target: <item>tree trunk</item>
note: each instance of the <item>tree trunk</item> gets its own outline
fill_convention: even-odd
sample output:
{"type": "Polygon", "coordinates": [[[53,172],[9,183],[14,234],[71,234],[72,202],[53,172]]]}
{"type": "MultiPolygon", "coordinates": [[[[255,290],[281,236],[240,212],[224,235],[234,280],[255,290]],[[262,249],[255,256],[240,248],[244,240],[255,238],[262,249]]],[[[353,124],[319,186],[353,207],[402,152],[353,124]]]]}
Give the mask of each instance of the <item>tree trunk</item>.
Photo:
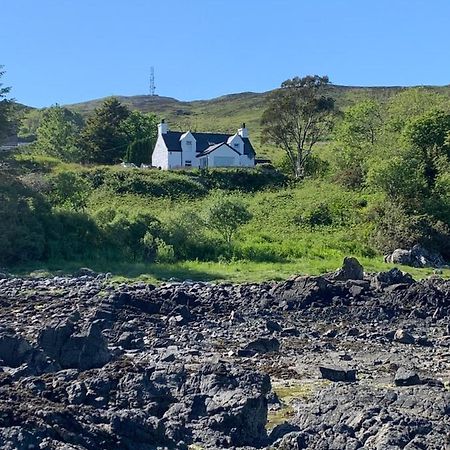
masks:
{"type": "Polygon", "coordinates": [[[304,177],[304,165],[302,159],[300,151],[298,155],[297,155],[295,167],[295,178],[299,179],[303,179],[304,177]]]}

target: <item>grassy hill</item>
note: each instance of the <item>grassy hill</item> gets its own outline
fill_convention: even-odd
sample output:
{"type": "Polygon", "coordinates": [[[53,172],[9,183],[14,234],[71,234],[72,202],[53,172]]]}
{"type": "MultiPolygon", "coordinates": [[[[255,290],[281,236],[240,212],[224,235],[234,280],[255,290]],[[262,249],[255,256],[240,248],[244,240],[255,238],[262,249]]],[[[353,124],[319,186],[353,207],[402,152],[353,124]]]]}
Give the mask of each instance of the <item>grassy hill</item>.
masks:
{"type": "MultiPolygon", "coordinates": [[[[211,131],[229,133],[234,132],[244,121],[250,130],[251,136],[259,154],[273,155],[273,149],[260,145],[260,121],[268,97],[271,91],[262,93],[246,92],[227,95],[208,100],[188,101],[180,101],[174,98],[148,95],[124,96],[117,96],[120,102],[126,105],[132,110],[138,110],[144,112],[152,112],[167,120],[172,130],[211,131]]],[[[342,109],[366,98],[373,98],[383,102],[408,87],[357,87],[332,85],[329,92],[336,100],[337,107],[342,109]]],[[[87,116],[105,100],[101,98],[66,106],[87,116]]],[[[436,87],[430,86],[428,89],[450,96],[450,86],[436,87]]]]}

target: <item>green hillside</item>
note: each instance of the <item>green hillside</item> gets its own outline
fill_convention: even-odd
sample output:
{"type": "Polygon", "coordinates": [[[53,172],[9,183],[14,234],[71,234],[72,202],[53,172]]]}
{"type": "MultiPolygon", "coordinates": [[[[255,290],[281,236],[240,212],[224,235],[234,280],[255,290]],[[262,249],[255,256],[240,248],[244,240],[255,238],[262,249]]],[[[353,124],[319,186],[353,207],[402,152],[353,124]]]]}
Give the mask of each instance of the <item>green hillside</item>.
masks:
{"type": "MultiPolygon", "coordinates": [[[[168,97],[144,95],[128,96],[116,96],[121,103],[127,106],[132,110],[138,110],[142,112],[152,112],[167,120],[172,130],[211,131],[229,133],[236,131],[240,124],[245,122],[250,131],[252,140],[259,154],[274,157],[274,149],[260,143],[260,120],[266,104],[270,91],[262,93],[246,92],[227,95],[208,100],[191,101],[187,102],[168,97]]],[[[396,94],[408,88],[402,87],[363,87],[341,86],[334,85],[330,87],[330,94],[335,98],[337,107],[343,109],[362,100],[369,98],[384,102],[396,94]]],[[[85,116],[89,114],[105,100],[101,98],[67,106],[85,116]]],[[[446,95],[450,98],[450,86],[437,87],[431,86],[426,89],[446,95]]]]}

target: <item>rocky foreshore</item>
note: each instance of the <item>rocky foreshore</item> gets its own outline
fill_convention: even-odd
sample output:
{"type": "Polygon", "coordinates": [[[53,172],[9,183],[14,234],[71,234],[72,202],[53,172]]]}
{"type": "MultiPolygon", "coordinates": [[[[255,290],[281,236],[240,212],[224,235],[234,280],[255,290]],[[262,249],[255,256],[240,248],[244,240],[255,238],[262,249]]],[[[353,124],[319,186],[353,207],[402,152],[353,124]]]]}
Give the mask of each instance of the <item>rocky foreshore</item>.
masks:
{"type": "Polygon", "coordinates": [[[0,279],[0,449],[128,449],[132,450],[252,448],[336,450],[365,449],[450,449],[450,282],[435,277],[418,283],[397,269],[382,273],[364,274],[356,260],[347,259],[342,270],[319,277],[294,277],[286,282],[236,285],[186,282],[155,286],[142,283],[113,285],[106,276],[89,273],[80,276],[30,279],[10,277],[0,279]]]}

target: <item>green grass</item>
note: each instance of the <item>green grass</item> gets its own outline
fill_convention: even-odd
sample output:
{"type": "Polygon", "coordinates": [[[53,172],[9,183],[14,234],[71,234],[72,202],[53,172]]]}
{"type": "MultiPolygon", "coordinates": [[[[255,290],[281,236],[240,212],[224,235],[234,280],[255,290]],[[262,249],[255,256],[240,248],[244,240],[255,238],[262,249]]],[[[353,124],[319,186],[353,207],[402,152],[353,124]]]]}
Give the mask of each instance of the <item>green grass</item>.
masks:
{"type": "MultiPolygon", "coordinates": [[[[270,280],[283,280],[294,274],[307,274],[316,275],[332,271],[341,266],[343,258],[350,255],[358,258],[368,272],[387,270],[393,266],[383,263],[383,257],[371,246],[369,238],[370,226],[365,219],[369,210],[381,199],[379,195],[366,192],[349,191],[329,181],[313,179],[284,188],[263,190],[252,193],[232,193],[247,204],[253,216],[252,220],[241,229],[235,240],[235,261],[225,262],[194,261],[187,261],[170,264],[150,264],[121,261],[59,261],[41,262],[10,268],[14,273],[27,274],[40,270],[40,274],[71,273],[84,266],[103,272],[112,272],[116,280],[137,279],[158,282],[172,278],[210,281],[255,282],[270,280]],[[323,203],[329,208],[333,221],[332,225],[309,227],[304,220],[323,203]]],[[[200,198],[159,197],[133,194],[118,195],[106,188],[98,188],[90,195],[86,212],[93,215],[102,208],[122,209],[150,213],[163,222],[176,221],[179,213],[186,210],[193,210],[204,216],[214,196],[214,192],[200,198]]],[[[52,158],[25,155],[18,157],[18,162],[39,170],[54,173],[64,170],[86,171],[92,169],[61,163],[52,158]]],[[[173,177],[187,177],[182,174],[143,171],[142,173],[158,182],[173,177]]],[[[416,278],[423,278],[433,273],[432,269],[416,269],[403,266],[402,270],[409,272],[416,278]]],[[[104,170],[128,173],[140,173],[117,167],[109,167],[104,170]]],[[[204,233],[208,239],[218,239],[217,235],[205,228],[204,233]]],[[[443,270],[443,277],[450,277],[450,270],[443,270]]]]}
{"type": "MultiPolygon", "coordinates": [[[[78,261],[74,262],[60,261],[52,261],[45,263],[31,263],[24,265],[12,267],[11,270],[14,274],[28,276],[46,276],[72,274],[82,267],[88,267],[99,272],[112,272],[114,282],[136,280],[154,283],[159,283],[170,279],[219,282],[228,281],[238,283],[249,282],[280,281],[288,278],[293,275],[317,275],[332,271],[341,266],[343,258],[317,259],[308,258],[279,263],[270,263],[246,261],[215,262],[188,261],[171,264],[120,263],[111,261],[78,261]]],[[[378,259],[359,258],[367,272],[371,272],[387,270],[395,266],[380,262],[378,259]]],[[[417,279],[425,278],[433,273],[433,269],[417,269],[403,266],[397,266],[401,269],[410,273],[417,279]]],[[[442,276],[450,279],[450,270],[444,269],[442,276]]]]}

